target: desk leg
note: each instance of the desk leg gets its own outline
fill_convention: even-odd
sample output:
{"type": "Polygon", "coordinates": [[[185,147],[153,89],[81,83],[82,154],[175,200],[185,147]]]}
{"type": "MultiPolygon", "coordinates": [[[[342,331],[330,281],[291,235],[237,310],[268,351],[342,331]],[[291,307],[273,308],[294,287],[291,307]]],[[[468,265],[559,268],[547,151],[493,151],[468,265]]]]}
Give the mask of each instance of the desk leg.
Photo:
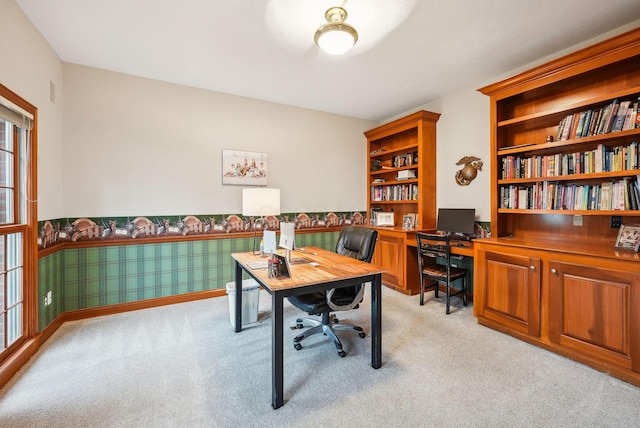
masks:
{"type": "Polygon", "coordinates": [[[371,364],[373,368],[377,369],[381,367],[382,361],[382,353],[381,338],[382,334],[381,329],[382,329],[381,314],[382,312],[381,303],[381,274],[376,274],[371,284],[371,317],[372,331],[371,338],[372,348],[371,353],[372,357],[371,364]]]}
{"type": "Polygon", "coordinates": [[[242,329],[242,268],[240,264],[236,260],[235,265],[235,284],[236,288],[235,301],[235,332],[240,332],[242,329]]]}
{"type": "Polygon", "coordinates": [[[283,386],[283,292],[273,292],[272,297],[272,310],[271,314],[272,322],[272,408],[277,409],[284,404],[283,395],[284,395],[283,386]]]}

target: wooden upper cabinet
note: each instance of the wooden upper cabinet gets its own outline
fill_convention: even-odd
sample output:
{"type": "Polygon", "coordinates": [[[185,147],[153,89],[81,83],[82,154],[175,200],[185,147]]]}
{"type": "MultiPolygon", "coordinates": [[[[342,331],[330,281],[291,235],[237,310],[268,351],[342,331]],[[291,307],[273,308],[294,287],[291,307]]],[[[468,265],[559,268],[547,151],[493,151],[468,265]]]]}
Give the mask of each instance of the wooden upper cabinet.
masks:
{"type": "Polygon", "coordinates": [[[640,172],[640,128],[625,126],[626,117],[621,119],[621,129],[615,130],[616,115],[625,110],[624,106],[634,106],[640,99],[640,29],[636,29],[479,90],[491,98],[491,153],[493,161],[491,171],[492,231],[495,237],[545,232],[550,236],[564,235],[568,226],[573,227],[568,214],[586,215],[585,228],[572,231],[572,239],[611,239],[614,233],[609,226],[609,216],[618,214],[629,218],[624,221],[635,221],[640,214],[640,201],[628,192],[640,192],[637,176],[640,172]],[[611,199],[620,200],[617,195],[621,195],[622,206],[611,206],[611,199]],[[612,117],[609,128],[600,119],[612,117]]]}
{"type": "Polygon", "coordinates": [[[370,225],[378,229],[378,241],[373,261],[388,271],[382,276],[384,284],[406,294],[416,294],[420,288],[417,278],[417,257],[415,249],[415,229],[432,229],[436,227],[436,126],[440,114],[426,111],[420,111],[364,132],[367,139],[367,163],[369,167],[367,174],[367,206],[370,225]],[[375,223],[375,212],[383,212],[392,217],[394,226],[385,226],[375,223]],[[415,228],[408,230],[402,228],[403,218],[411,213],[415,219],[415,228]]]}
{"type": "Polygon", "coordinates": [[[368,210],[370,217],[373,209],[385,212],[393,212],[397,229],[401,229],[403,216],[407,214],[415,214],[418,228],[435,228],[436,221],[436,124],[440,116],[437,112],[420,111],[365,132],[368,146],[367,161],[369,168],[367,179],[369,186],[367,190],[368,210]]]}

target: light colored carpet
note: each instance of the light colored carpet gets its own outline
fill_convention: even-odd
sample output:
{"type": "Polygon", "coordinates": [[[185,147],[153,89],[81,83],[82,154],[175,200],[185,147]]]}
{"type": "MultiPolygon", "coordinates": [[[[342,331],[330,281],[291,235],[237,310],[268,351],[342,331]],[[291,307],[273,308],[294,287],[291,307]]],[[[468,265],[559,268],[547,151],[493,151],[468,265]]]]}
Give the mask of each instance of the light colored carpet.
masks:
{"type": "MultiPolygon", "coordinates": [[[[229,321],[227,297],[205,300],[67,323],[54,334],[38,353],[0,392],[0,427],[338,427],[347,426],[392,427],[420,426],[455,427],[640,427],[640,388],[636,387],[549,352],[476,324],[471,304],[464,309],[457,298],[451,315],[444,314],[444,304],[430,297],[424,307],[419,306],[417,296],[407,297],[383,286],[383,367],[375,371],[370,365],[370,341],[342,331],[347,357],[339,358],[334,346],[319,335],[307,340],[302,351],[295,351],[290,343],[296,332],[288,329],[301,313],[285,302],[285,405],[276,411],[271,408],[271,355],[270,296],[261,291],[259,322],[236,335],[229,321]]],[[[369,291],[361,309],[343,313],[342,318],[359,323],[369,332],[369,291]]]]}

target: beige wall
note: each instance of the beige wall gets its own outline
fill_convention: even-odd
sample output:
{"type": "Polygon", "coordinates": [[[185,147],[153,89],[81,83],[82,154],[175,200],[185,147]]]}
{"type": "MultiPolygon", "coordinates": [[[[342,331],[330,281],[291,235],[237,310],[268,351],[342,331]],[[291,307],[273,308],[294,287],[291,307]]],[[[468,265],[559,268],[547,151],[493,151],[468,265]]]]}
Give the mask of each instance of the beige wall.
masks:
{"type": "Polygon", "coordinates": [[[282,212],[352,211],[366,209],[366,140],[362,132],[375,126],[375,122],[280,105],[65,63],[64,72],[66,106],[64,120],[64,160],[69,167],[64,170],[64,207],[71,216],[179,215],[241,212],[241,186],[222,185],[222,149],[233,149],[267,153],[269,164],[269,187],[281,188],[282,212]]]}
{"type": "Polygon", "coordinates": [[[63,139],[63,66],[56,54],[24,15],[21,10],[13,0],[0,0],[0,82],[38,108],[38,219],[62,218],[68,212],[63,205],[63,190],[62,171],[64,163],[62,155],[63,139]],[[56,91],[55,103],[50,102],[49,92],[50,82],[54,82],[56,91]]]}
{"type": "Polygon", "coordinates": [[[490,169],[491,165],[490,150],[489,98],[472,89],[460,91],[425,105],[425,109],[442,113],[437,128],[437,207],[442,208],[476,208],[476,220],[490,221],[491,217],[490,206],[490,169]],[[480,158],[483,163],[483,168],[469,185],[463,186],[456,184],[455,173],[463,167],[456,163],[466,156],[472,156],[480,158]]]}

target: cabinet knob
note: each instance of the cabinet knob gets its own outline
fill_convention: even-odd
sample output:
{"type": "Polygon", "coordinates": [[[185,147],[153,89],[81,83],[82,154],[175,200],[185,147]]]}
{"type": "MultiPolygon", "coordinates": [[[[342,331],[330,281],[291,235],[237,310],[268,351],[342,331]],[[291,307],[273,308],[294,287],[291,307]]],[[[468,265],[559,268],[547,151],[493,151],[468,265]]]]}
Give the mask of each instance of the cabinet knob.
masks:
{"type": "Polygon", "coordinates": [[[535,266],[533,265],[531,265],[530,268],[531,270],[535,270],[535,266]]]}
{"type": "Polygon", "coordinates": [[[555,274],[556,272],[557,274],[557,270],[554,268],[552,268],[551,271],[551,273],[555,274]]]}

